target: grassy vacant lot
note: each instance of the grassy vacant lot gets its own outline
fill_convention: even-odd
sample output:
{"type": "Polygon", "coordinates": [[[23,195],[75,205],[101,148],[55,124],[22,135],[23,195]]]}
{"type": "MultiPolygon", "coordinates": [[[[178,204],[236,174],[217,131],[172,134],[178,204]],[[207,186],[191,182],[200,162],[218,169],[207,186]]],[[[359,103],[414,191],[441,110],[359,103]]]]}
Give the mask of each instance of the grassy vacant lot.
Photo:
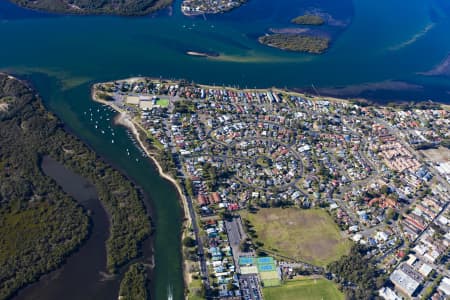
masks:
{"type": "Polygon", "coordinates": [[[303,279],[301,280],[289,281],[282,285],[283,286],[275,287],[263,288],[263,292],[265,300],[343,300],[344,296],[337,288],[334,283],[325,279],[303,279]]]}
{"type": "Polygon", "coordinates": [[[440,147],[437,149],[431,149],[419,151],[422,153],[430,160],[433,162],[443,162],[450,161],[450,149],[448,149],[444,147],[440,147]]]}
{"type": "Polygon", "coordinates": [[[261,156],[257,158],[257,164],[264,168],[268,167],[272,165],[271,159],[270,159],[267,157],[261,156]]]}
{"type": "Polygon", "coordinates": [[[316,265],[323,266],[331,262],[339,259],[342,255],[347,254],[351,246],[351,242],[341,236],[339,229],[330,216],[324,210],[305,210],[294,208],[268,208],[261,209],[255,214],[244,212],[241,217],[250,221],[256,231],[258,241],[264,243],[263,248],[296,260],[302,260],[316,265]]]}
{"type": "Polygon", "coordinates": [[[189,289],[188,300],[200,300],[204,299],[198,294],[198,291],[200,291],[202,287],[202,283],[200,279],[195,279],[191,281],[189,285],[189,289]]]}

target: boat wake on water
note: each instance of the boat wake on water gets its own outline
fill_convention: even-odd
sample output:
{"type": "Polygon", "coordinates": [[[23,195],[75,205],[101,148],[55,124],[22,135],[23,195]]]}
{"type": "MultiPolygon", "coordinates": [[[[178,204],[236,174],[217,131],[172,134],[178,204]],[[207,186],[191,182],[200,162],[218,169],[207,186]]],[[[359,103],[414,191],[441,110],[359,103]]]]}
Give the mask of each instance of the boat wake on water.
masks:
{"type": "Polygon", "coordinates": [[[167,299],[169,300],[173,300],[173,296],[172,287],[170,284],[167,289],[167,296],[168,294],[167,299]]]}

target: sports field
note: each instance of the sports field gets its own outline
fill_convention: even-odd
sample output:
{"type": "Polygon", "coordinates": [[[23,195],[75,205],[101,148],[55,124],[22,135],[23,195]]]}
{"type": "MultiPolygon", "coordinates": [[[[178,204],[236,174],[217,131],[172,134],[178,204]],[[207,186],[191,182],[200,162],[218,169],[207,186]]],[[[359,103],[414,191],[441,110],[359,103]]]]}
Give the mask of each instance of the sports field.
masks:
{"type": "Polygon", "coordinates": [[[351,245],[350,241],[342,237],[337,226],[329,215],[324,210],[306,210],[294,208],[268,208],[261,209],[255,214],[246,212],[241,214],[243,218],[249,220],[254,227],[258,236],[257,240],[264,243],[263,248],[281,256],[285,256],[297,260],[305,261],[316,265],[323,266],[333,261],[337,260],[343,255],[348,253],[351,245]]]}
{"type": "Polygon", "coordinates": [[[164,107],[168,107],[169,105],[169,100],[167,99],[160,99],[156,100],[156,105],[158,105],[164,108],[164,107]]]}
{"type": "Polygon", "coordinates": [[[334,283],[325,279],[303,279],[301,280],[289,281],[282,285],[283,286],[263,288],[264,300],[344,300],[344,295],[339,291],[334,283]]]}

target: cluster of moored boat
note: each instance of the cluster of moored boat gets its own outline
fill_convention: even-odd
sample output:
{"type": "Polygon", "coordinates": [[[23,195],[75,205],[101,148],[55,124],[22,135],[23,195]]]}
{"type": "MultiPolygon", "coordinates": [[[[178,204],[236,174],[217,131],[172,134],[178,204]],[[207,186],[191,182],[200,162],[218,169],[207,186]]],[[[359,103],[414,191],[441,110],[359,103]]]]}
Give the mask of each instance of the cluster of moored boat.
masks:
{"type": "MultiPolygon", "coordinates": [[[[88,111],[84,111],[84,115],[89,118],[89,121],[93,123],[95,128],[95,129],[99,129],[102,134],[106,134],[107,130],[105,131],[104,129],[100,129],[100,124],[103,121],[110,121],[110,114],[112,109],[104,105],[103,109],[97,109],[89,108],[88,111]],[[103,113],[107,113],[105,114],[103,116],[103,113]]],[[[112,125],[108,125],[108,128],[113,138],[115,135],[114,129],[110,126],[112,125]]],[[[112,139],[110,143],[114,143],[114,139],[112,139]]]]}
{"type": "MultiPolygon", "coordinates": [[[[115,132],[109,121],[111,120],[111,115],[115,110],[105,105],[101,108],[89,108],[88,111],[84,111],[83,113],[89,120],[93,125],[95,129],[100,131],[102,135],[103,134],[111,134],[112,139],[110,140],[113,145],[115,142],[114,138],[115,136],[115,132]],[[108,122],[106,129],[102,128],[102,122],[106,121],[108,122]]],[[[127,131],[127,135],[131,142],[133,143],[140,153],[142,157],[147,157],[147,155],[143,149],[142,150],[135,138],[130,131],[127,131]]],[[[130,150],[127,148],[126,150],[127,156],[131,156],[130,150]]],[[[135,158],[136,162],[139,162],[139,158],[135,158]]]]}
{"type": "MultiPolygon", "coordinates": [[[[128,137],[135,146],[140,153],[142,157],[147,157],[147,155],[143,149],[139,146],[139,144],[136,140],[132,133],[129,131],[127,131],[127,135],[128,137]]],[[[128,156],[130,155],[129,149],[127,147],[126,151],[128,156]]],[[[136,160],[137,161],[138,161],[137,157],[136,160]]]]}

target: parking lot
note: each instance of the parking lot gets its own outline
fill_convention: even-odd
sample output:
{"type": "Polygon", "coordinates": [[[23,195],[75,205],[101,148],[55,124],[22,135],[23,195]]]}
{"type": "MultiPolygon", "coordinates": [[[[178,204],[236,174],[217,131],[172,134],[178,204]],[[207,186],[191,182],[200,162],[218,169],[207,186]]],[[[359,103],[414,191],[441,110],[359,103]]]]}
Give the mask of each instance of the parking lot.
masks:
{"type": "Polygon", "coordinates": [[[241,275],[239,280],[241,288],[243,300],[259,300],[263,299],[261,293],[261,288],[259,280],[257,275],[255,274],[253,275],[241,275]]]}

